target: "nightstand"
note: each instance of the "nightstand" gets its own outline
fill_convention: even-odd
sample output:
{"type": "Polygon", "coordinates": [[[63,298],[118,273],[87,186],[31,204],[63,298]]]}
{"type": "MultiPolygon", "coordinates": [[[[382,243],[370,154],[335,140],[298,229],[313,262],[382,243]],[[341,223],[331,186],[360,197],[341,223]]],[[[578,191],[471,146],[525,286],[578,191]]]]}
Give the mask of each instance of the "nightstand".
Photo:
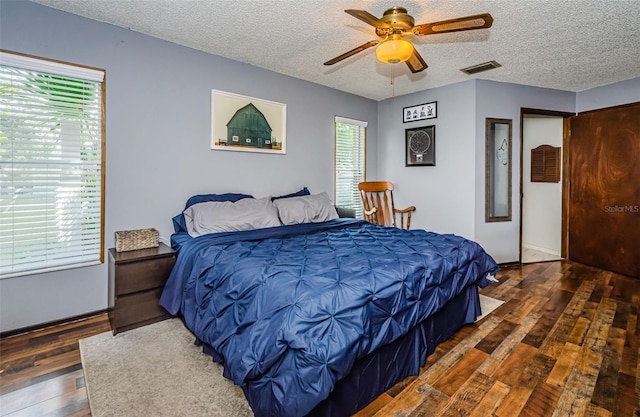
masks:
{"type": "Polygon", "coordinates": [[[109,249],[109,263],[108,267],[109,281],[109,299],[114,299],[114,305],[109,310],[109,318],[114,336],[121,332],[166,319],[171,315],[158,303],[164,286],[175,263],[177,252],[161,242],[159,247],[123,252],[118,252],[113,248],[109,249]]]}

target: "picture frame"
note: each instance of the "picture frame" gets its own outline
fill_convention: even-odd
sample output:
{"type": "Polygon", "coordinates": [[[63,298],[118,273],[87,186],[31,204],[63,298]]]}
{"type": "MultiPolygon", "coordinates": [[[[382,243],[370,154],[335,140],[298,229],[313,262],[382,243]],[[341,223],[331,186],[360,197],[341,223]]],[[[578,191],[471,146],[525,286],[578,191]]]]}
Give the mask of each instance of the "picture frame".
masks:
{"type": "Polygon", "coordinates": [[[403,123],[424,120],[428,119],[437,118],[437,101],[432,101],[434,102],[425,103],[409,107],[403,107],[403,123]]]}
{"type": "Polygon", "coordinates": [[[217,150],[282,154],[286,154],[286,104],[212,89],[211,104],[211,132],[210,145],[212,150],[217,150]]]}
{"type": "Polygon", "coordinates": [[[406,155],[405,166],[436,166],[436,158],[435,125],[427,126],[405,129],[405,150],[406,155]]]}

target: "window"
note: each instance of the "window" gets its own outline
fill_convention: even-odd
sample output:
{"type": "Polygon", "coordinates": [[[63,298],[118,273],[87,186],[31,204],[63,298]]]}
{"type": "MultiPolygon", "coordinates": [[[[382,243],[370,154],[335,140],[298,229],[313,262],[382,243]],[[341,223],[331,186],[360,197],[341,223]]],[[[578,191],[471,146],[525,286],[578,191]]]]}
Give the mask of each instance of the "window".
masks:
{"type": "Polygon", "coordinates": [[[98,263],[103,261],[103,201],[104,71],[0,51],[0,278],[98,263]]]}
{"type": "Polygon", "coordinates": [[[357,218],[363,218],[363,212],[361,199],[358,184],[365,180],[365,165],[366,131],[367,122],[349,119],[336,116],[335,121],[335,203],[337,206],[355,209],[357,218]]]}

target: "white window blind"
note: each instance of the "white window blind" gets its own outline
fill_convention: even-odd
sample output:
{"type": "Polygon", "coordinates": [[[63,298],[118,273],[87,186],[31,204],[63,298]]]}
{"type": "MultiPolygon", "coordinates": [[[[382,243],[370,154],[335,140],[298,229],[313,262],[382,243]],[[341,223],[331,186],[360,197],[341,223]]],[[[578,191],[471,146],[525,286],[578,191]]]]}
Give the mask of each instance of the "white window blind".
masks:
{"type": "Polygon", "coordinates": [[[365,158],[366,130],[367,122],[360,121],[336,116],[335,122],[335,203],[337,206],[350,208],[356,210],[356,218],[363,218],[363,212],[360,194],[358,188],[358,184],[365,180],[365,158]]]}
{"type": "Polygon", "coordinates": [[[0,56],[0,278],[72,267],[100,262],[102,250],[102,218],[103,206],[102,191],[103,107],[102,86],[105,71],[81,67],[4,52],[0,56]]]}

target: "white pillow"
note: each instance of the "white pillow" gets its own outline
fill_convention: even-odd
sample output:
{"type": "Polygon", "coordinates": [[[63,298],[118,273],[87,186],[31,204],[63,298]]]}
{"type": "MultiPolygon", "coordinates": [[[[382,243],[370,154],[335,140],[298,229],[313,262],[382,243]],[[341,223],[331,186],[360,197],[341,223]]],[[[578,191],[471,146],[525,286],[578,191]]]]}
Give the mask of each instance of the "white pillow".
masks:
{"type": "Polygon", "coordinates": [[[281,226],[276,209],[269,196],[262,199],[246,198],[233,202],[226,201],[222,202],[203,202],[192,205],[183,212],[189,236],[196,237],[210,233],[251,230],[277,226],[281,226]]]}
{"type": "Polygon", "coordinates": [[[304,196],[279,199],[273,202],[277,209],[280,220],[282,224],[287,225],[305,223],[314,223],[328,221],[339,217],[328,195],[324,192],[319,194],[304,196]]]}

